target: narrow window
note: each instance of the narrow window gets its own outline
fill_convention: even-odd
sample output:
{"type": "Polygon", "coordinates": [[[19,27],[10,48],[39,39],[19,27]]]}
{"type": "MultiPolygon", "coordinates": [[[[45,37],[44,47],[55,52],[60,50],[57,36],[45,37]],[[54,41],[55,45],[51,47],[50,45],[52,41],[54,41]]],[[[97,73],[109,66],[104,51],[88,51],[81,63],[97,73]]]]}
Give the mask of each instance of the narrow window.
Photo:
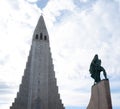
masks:
{"type": "Polygon", "coordinates": [[[38,39],[38,34],[36,34],[35,39],[38,39]]]}
{"type": "Polygon", "coordinates": [[[44,39],[43,38],[43,36],[41,32],[40,34],[40,40],[44,39]]]}
{"type": "Polygon", "coordinates": [[[47,40],[47,36],[45,34],[44,39],[45,40],[47,40]]]}

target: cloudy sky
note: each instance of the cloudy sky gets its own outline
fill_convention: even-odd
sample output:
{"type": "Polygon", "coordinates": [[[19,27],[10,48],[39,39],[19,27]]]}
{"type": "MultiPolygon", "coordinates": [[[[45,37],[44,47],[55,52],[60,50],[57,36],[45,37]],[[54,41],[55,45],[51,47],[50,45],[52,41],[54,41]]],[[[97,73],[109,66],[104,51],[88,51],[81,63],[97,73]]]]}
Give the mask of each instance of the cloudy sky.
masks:
{"type": "Polygon", "coordinates": [[[110,83],[112,101],[113,109],[120,109],[120,53],[120,0],[0,0],[0,109],[9,109],[16,96],[21,80],[25,67],[31,43],[33,32],[41,13],[43,14],[47,27],[49,33],[51,50],[58,84],[61,97],[66,109],[86,109],[90,99],[91,93],[91,87],[94,81],[90,76],[89,71],[89,66],[91,61],[96,53],[99,54],[99,57],[102,61],[102,65],[106,70],[110,83]]]}

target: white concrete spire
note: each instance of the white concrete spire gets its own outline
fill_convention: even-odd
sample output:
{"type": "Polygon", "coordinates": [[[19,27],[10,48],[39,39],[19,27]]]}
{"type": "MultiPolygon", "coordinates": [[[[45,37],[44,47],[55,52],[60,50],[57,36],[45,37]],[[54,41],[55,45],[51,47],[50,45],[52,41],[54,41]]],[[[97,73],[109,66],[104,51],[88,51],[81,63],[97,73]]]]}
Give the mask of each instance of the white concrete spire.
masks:
{"type": "Polygon", "coordinates": [[[41,15],[37,25],[34,32],[33,37],[30,53],[28,57],[28,61],[27,62],[26,67],[20,88],[16,98],[15,101],[10,108],[11,109],[64,109],[64,107],[60,98],[60,94],[58,92],[58,87],[56,81],[55,75],[54,68],[51,55],[50,47],[48,41],[49,43],[49,38],[46,26],[44,20],[43,16],[41,15]]]}

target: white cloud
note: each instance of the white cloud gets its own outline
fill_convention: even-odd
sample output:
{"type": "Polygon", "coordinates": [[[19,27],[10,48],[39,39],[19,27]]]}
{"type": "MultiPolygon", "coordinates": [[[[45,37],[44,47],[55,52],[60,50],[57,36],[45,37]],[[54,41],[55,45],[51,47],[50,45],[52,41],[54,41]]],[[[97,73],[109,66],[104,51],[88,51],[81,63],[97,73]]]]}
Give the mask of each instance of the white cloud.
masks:
{"type": "MultiPolygon", "coordinates": [[[[63,102],[66,106],[72,105],[73,106],[86,106],[89,102],[88,95],[90,98],[90,92],[93,81],[90,77],[89,72],[89,66],[92,59],[95,53],[98,53],[102,60],[102,64],[105,68],[108,73],[108,77],[110,78],[111,88],[113,90],[120,90],[117,89],[119,81],[115,82],[114,80],[120,77],[119,59],[120,53],[120,46],[119,48],[120,40],[120,30],[119,32],[120,25],[119,21],[120,17],[120,5],[114,0],[111,1],[105,0],[104,1],[98,0],[88,7],[82,9],[74,4],[73,0],[66,1],[60,0],[50,0],[46,6],[43,10],[45,19],[48,29],[50,36],[51,48],[54,61],[55,68],[57,80],[60,87],[60,91],[63,102]],[[61,18],[60,19],[59,23],[57,18],[61,18]],[[66,14],[63,14],[65,10],[66,14]]],[[[40,15],[41,11],[35,4],[30,4],[26,1],[22,0],[11,1],[7,0],[1,0],[0,3],[0,40],[0,80],[5,81],[9,83],[14,83],[17,87],[20,83],[21,79],[27,58],[34,28],[40,15]],[[13,78],[13,74],[15,77],[17,78],[13,78]],[[8,77],[9,72],[9,79],[8,77]]],[[[120,97],[116,97],[120,94],[112,91],[113,106],[117,105],[120,106],[118,102],[120,97]]],[[[14,94],[11,101],[9,100],[11,103],[15,96],[16,95],[14,94]]],[[[0,109],[6,109],[10,107],[3,108],[3,104],[0,109]]],[[[17,92],[18,89],[15,89],[12,91],[17,92]]],[[[86,0],[83,2],[90,2],[86,0]]],[[[35,2],[34,0],[30,1],[31,2],[35,2]]]]}
{"type": "MultiPolygon", "coordinates": [[[[105,68],[111,81],[109,82],[113,82],[111,78],[118,77],[120,77],[119,72],[120,72],[119,65],[118,57],[120,56],[120,49],[119,45],[120,41],[119,34],[120,36],[119,25],[119,21],[120,17],[118,13],[120,13],[119,8],[119,4],[118,6],[117,2],[113,1],[108,2],[107,0],[103,1],[98,0],[90,7],[84,10],[79,9],[75,7],[73,13],[67,16],[63,17],[62,22],[59,23],[55,25],[55,29],[50,33],[52,37],[51,38],[51,44],[53,52],[52,51],[55,65],[55,69],[59,77],[58,78],[58,83],[66,85],[66,89],[67,91],[72,90],[72,89],[77,87],[78,86],[74,87],[75,85],[74,81],[77,81],[79,84],[79,80],[82,75],[84,79],[89,77],[89,65],[95,53],[99,53],[101,60],[102,58],[102,64],[105,68]],[[63,73],[64,75],[64,80],[63,77],[63,73]],[[79,79],[75,79],[78,78],[79,76],[79,79]],[[68,81],[70,82],[65,82],[68,81]]],[[[71,103],[67,103],[70,102],[66,100],[63,102],[66,104],[75,104],[70,101],[71,103]]],[[[77,102],[77,97],[76,99],[76,103],[80,104],[78,105],[83,105],[84,103],[77,102]]],[[[58,10],[53,7],[55,9],[51,9],[59,12],[56,13],[60,13],[60,12],[59,8],[58,10]]],[[[89,86],[86,83],[85,87],[81,88],[85,89],[89,86]]],[[[113,105],[119,105],[115,101],[113,105]]],[[[62,85],[60,85],[61,91],[62,94],[62,85]]],[[[56,18],[53,15],[54,19],[56,18]]],[[[63,95],[61,94],[64,97],[63,95]]]]}
{"type": "MultiPolygon", "coordinates": [[[[57,1],[59,0],[50,0],[47,4],[45,8],[43,10],[44,15],[46,20],[46,24],[52,22],[51,26],[53,26],[53,23],[56,22],[56,17],[62,16],[61,15],[63,10],[66,11],[64,10],[74,11],[75,6],[73,2],[71,1],[73,0],[69,0],[69,2],[66,0],[65,1],[61,0],[57,1]]],[[[46,26],[49,28],[50,28],[50,25],[46,26]]]]}
{"type": "MultiPolygon", "coordinates": [[[[29,2],[34,3],[37,2],[38,0],[25,0],[29,2]]],[[[40,0],[39,0],[40,1],[40,0]]]]}
{"type": "Polygon", "coordinates": [[[91,0],[89,0],[78,0],[81,2],[87,2],[91,0]]]}

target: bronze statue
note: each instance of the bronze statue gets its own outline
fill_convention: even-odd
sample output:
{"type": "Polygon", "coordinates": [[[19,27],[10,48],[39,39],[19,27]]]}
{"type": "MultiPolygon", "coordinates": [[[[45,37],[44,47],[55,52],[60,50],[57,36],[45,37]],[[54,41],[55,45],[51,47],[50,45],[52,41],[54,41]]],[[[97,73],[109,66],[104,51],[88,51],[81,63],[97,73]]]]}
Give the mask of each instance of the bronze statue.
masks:
{"type": "Polygon", "coordinates": [[[103,71],[103,76],[104,74],[105,79],[107,79],[107,75],[105,70],[101,65],[101,60],[99,59],[97,54],[96,54],[93,59],[90,65],[90,69],[89,69],[91,76],[95,81],[94,84],[99,83],[97,82],[101,81],[100,74],[101,71],[103,71]]]}

